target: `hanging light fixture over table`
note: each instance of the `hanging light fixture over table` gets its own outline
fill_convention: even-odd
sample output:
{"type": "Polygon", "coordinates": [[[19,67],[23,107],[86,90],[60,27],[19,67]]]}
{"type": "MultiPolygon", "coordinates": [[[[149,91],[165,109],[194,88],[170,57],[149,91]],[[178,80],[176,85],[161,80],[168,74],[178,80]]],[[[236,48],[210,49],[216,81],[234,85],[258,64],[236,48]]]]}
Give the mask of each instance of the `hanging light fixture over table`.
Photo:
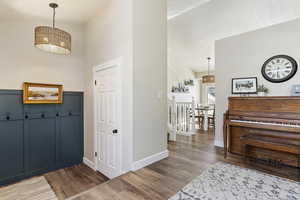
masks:
{"type": "Polygon", "coordinates": [[[55,27],[55,10],[58,6],[58,4],[54,3],[50,3],[49,6],[54,9],[53,10],[53,25],[52,27],[46,26],[39,26],[35,28],[35,46],[40,49],[49,52],[57,54],[68,55],[71,53],[71,35],[68,33],[60,29],[56,28],[55,27]]]}
{"type": "Polygon", "coordinates": [[[208,62],[208,75],[203,76],[202,79],[202,83],[214,83],[215,81],[215,76],[214,75],[210,75],[210,62],[211,58],[209,57],[207,58],[208,62]]]}

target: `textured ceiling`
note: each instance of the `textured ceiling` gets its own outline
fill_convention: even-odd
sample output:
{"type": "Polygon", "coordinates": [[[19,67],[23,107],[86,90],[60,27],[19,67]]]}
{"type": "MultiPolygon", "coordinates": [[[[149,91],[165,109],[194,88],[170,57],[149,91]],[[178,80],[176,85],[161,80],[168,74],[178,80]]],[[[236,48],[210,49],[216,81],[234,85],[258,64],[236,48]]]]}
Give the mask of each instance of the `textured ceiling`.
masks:
{"type": "Polygon", "coordinates": [[[81,23],[88,20],[99,12],[101,12],[101,7],[105,4],[106,0],[0,0],[0,20],[7,20],[25,18],[32,18],[32,17],[44,19],[51,19],[52,15],[52,10],[48,7],[49,3],[54,2],[59,4],[59,8],[57,10],[57,19],[60,20],[70,22],[77,22],[81,23]]]}

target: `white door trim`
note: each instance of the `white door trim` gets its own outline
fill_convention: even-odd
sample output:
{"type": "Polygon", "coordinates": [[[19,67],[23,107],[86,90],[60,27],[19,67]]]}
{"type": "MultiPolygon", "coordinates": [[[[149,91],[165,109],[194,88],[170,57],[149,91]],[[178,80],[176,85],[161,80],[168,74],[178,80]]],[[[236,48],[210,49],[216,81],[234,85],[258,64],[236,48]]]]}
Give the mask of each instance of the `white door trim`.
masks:
{"type": "MultiPolygon", "coordinates": [[[[95,83],[96,77],[96,73],[107,69],[116,67],[118,71],[118,78],[117,78],[120,82],[119,93],[120,91],[120,95],[122,98],[122,89],[121,85],[122,81],[121,69],[122,61],[121,57],[104,63],[93,67],[93,102],[94,100],[93,107],[93,113],[94,121],[93,119],[94,125],[94,153],[97,152],[99,157],[98,148],[97,129],[97,113],[95,109],[97,107],[96,103],[96,87],[95,83]]],[[[118,115],[119,115],[121,120],[119,122],[119,132],[124,135],[122,127],[122,106],[118,111],[118,115]]],[[[94,154],[94,163],[95,169],[97,172],[98,168],[98,160],[96,156],[94,154]]],[[[125,155],[122,155],[123,138],[121,135],[121,148],[120,146],[121,152],[121,158],[125,155]]],[[[122,168],[122,159],[120,161],[121,163],[119,167],[120,167],[120,176],[121,174],[123,169],[122,168]]]]}
{"type": "MultiPolygon", "coordinates": [[[[120,58],[122,57],[111,60],[99,65],[93,67],[93,76],[95,79],[95,72],[114,67],[119,67],[121,66],[122,62],[122,58],[120,58]]],[[[120,72],[120,67],[119,69],[120,72]]]]}

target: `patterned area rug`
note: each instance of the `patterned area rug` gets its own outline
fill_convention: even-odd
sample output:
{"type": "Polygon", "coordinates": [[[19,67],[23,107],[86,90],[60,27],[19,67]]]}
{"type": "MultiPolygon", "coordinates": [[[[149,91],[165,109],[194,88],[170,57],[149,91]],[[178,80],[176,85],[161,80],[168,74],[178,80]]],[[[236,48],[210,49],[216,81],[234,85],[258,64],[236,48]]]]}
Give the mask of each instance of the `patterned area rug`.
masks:
{"type": "Polygon", "coordinates": [[[240,167],[222,162],[218,162],[207,169],[199,176],[181,190],[169,200],[300,200],[300,182],[296,182],[267,174],[257,171],[240,167]]]}
{"type": "Polygon", "coordinates": [[[48,183],[44,177],[36,177],[28,180],[23,181],[12,185],[0,188],[0,199],[3,200],[57,200],[55,193],[53,191],[48,183]]]}

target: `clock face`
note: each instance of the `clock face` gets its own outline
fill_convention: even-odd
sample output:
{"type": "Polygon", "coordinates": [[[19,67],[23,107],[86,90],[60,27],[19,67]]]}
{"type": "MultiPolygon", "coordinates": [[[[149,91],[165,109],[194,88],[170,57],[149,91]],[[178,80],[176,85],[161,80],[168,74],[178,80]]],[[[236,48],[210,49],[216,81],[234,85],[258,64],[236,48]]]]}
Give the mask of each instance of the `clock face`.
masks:
{"type": "Polygon", "coordinates": [[[297,70],[297,63],[292,57],[284,55],[279,55],[271,58],[267,60],[264,64],[262,68],[262,74],[265,79],[271,82],[278,83],[286,81],[293,77],[296,74],[297,70]]]}

